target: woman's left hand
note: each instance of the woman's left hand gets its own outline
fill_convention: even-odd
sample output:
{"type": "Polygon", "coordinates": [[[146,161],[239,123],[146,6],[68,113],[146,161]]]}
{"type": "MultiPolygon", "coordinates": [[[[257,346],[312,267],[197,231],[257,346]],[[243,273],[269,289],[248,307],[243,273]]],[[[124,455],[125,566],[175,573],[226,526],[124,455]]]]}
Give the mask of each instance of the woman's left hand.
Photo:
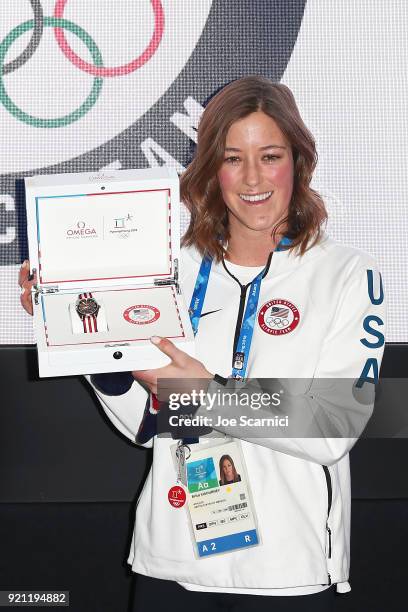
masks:
{"type": "MultiPolygon", "coordinates": [[[[179,379],[185,387],[185,379],[208,379],[209,382],[214,376],[206,369],[203,363],[189,355],[175,346],[169,339],[153,336],[151,340],[155,346],[165,354],[171,358],[171,363],[161,368],[146,370],[133,371],[132,374],[136,380],[142,382],[149,388],[152,393],[157,394],[157,383],[158,379],[179,379]]],[[[182,392],[189,392],[186,388],[182,392]]]]}

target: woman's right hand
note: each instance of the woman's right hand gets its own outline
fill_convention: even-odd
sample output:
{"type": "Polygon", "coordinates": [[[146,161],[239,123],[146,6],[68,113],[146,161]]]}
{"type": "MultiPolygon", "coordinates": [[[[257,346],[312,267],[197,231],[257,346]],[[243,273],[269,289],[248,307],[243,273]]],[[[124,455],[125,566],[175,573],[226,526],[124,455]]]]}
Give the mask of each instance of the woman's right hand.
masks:
{"type": "Polygon", "coordinates": [[[31,290],[33,286],[37,281],[37,277],[35,273],[32,279],[29,279],[30,273],[30,265],[28,260],[25,260],[22,265],[19,272],[19,277],[18,282],[21,289],[20,301],[23,307],[28,314],[32,315],[33,313],[32,297],[31,290]]]}

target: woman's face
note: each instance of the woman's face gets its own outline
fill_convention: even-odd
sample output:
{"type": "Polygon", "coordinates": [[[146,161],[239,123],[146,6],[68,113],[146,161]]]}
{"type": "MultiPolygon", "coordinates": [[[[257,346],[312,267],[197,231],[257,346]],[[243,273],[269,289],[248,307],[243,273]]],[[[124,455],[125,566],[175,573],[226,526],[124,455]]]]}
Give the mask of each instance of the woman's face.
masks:
{"type": "Polygon", "coordinates": [[[270,233],[278,221],[287,214],[293,188],[293,177],[294,167],[291,147],[281,130],[273,119],[259,110],[232,124],[227,133],[224,160],[218,174],[218,178],[223,198],[228,210],[229,223],[231,235],[239,229],[238,235],[242,236],[249,232],[252,236],[255,232],[270,233]]]}
{"type": "Polygon", "coordinates": [[[227,480],[232,480],[233,478],[233,467],[230,461],[226,459],[226,460],[223,461],[223,472],[226,479],[227,480]]]}

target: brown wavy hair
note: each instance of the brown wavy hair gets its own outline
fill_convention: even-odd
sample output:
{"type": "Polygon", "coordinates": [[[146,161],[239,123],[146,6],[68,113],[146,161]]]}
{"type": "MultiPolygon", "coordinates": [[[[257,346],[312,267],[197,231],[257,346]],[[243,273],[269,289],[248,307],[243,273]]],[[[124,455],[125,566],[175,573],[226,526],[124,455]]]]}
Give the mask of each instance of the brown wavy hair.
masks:
{"type": "Polygon", "coordinates": [[[233,123],[257,111],[262,111],[275,121],[291,146],[294,165],[293,189],[287,216],[279,221],[272,231],[272,239],[280,231],[293,240],[290,249],[295,249],[301,255],[321,239],[321,225],[327,220],[327,213],[321,196],[309,186],[317,161],[317,155],[314,138],[302,120],[292,92],[286,85],[273,82],[262,76],[253,75],[241,78],[228,84],[209,101],[202,115],[198,126],[197,145],[194,158],[180,178],[181,199],[191,214],[189,227],[182,239],[182,246],[195,246],[202,255],[206,252],[218,261],[222,258],[225,243],[230,239],[227,209],[222,197],[217,174],[223,162],[227,132],[233,123]]]}

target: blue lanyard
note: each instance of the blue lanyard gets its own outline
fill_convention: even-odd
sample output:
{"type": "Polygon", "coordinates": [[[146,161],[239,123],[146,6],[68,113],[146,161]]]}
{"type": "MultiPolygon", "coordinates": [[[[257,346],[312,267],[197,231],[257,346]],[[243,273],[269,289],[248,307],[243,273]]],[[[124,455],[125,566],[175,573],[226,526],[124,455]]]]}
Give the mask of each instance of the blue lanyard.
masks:
{"type": "MultiPolygon", "coordinates": [[[[261,284],[265,269],[263,269],[251,283],[248,300],[246,306],[237,346],[237,350],[234,356],[234,362],[232,370],[232,378],[244,379],[247,370],[248,360],[253,334],[255,320],[259,299],[261,284]]],[[[212,263],[212,258],[205,254],[202,260],[197,277],[190,304],[189,313],[194,335],[196,335],[207,289],[212,263]]],[[[293,242],[289,238],[283,237],[275,251],[280,251],[293,242]]]]}
{"type": "Polygon", "coordinates": [[[191,300],[189,311],[190,318],[194,335],[195,336],[198,330],[199,323],[204,301],[209,279],[212,263],[212,258],[205,255],[202,260],[195,284],[191,300]]]}

